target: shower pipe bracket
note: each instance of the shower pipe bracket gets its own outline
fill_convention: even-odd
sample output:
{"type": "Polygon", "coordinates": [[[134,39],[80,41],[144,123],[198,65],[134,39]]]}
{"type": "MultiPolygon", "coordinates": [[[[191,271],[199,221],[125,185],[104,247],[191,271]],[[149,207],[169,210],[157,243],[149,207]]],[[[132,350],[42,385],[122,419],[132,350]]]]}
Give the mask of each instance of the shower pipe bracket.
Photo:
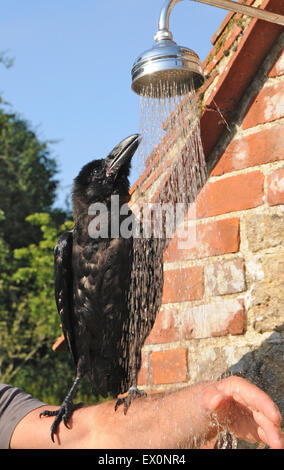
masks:
{"type": "MultiPolygon", "coordinates": [[[[193,1],[213,6],[227,10],[243,14],[250,17],[256,18],[284,26],[284,16],[279,14],[248,5],[237,3],[232,0],[191,0],[193,1]]],[[[162,8],[159,19],[158,31],[155,36],[155,41],[167,40],[173,40],[173,36],[169,29],[169,20],[171,12],[174,6],[182,0],[166,0],[162,8]]]]}

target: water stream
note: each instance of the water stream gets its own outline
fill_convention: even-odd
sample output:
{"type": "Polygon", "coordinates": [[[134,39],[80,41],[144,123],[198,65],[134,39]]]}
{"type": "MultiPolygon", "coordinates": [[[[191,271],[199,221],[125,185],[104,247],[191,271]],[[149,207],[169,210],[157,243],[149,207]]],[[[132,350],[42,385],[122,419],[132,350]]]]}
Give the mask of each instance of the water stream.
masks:
{"type": "MultiPolygon", "coordinates": [[[[163,253],[173,241],[172,237],[176,237],[181,242],[177,246],[177,256],[164,264],[164,276],[166,280],[172,262],[176,271],[187,273],[181,287],[178,279],[170,278],[176,289],[176,299],[183,299],[184,284],[189,286],[194,302],[185,303],[183,314],[189,318],[193,331],[193,338],[208,338],[208,306],[204,305],[203,285],[194,285],[197,281],[191,275],[191,270],[183,268],[190,266],[198,266],[206,256],[210,256],[211,232],[210,224],[206,223],[206,193],[207,169],[200,134],[199,108],[194,89],[191,85],[184,85],[184,92],[180,97],[175,94],[176,84],[172,83],[160,90],[160,98],[156,98],[157,93],[147,93],[140,97],[140,132],[142,139],[138,152],[138,164],[140,174],[147,174],[148,180],[141,179],[136,190],[139,195],[140,212],[137,216],[141,218],[141,206],[145,207],[153,202],[161,206],[162,210],[158,212],[160,219],[155,218],[150,210],[143,212],[143,221],[149,216],[148,224],[153,232],[159,227],[154,234],[156,240],[153,254],[156,258],[156,277],[152,285],[147,284],[147,264],[149,264],[149,249],[140,241],[135,240],[135,265],[146,266],[139,272],[144,273],[141,277],[136,300],[132,300],[133,309],[139,298],[149,296],[156,299],[156,312],[162,301],[161,296],[156,296],[157,289],[163,285],[161,281],[162,271],[157,268],[158,263],[163,264],[163,253]],[[202,188],[202,213],[199,213],[200,205],[196,204],[196,199],[202,188]],[[196,293],[200,291],[200,296],[196,293]]],[[[134,270],[135,285],[137,290],[137,271],[134,270]]],[[[142,309],[145,313],[144,322],[146,317],[147,301],[142,309]]],[[[139,322],[136,317],[133,332],[138,326],[139,322]]],[[[233,438],[232,447],[236,449],[236,439],[233,438]]],[[[208,362],[208,368],[212,367],[208,362]]]]}
{"type": "MultiPolygon", "coordinates": [[[[168,259],[170,263],[179,264],[181,270],[190,263],[194,266],[198,265],[198,260],[207,256],[210,251],[211,225],[203,223],[206,218],[206,194],[207,168],[200,135],[200,125],[198,104],[193,86],[185,84],[183,95],[175,95],[176,84],[169,85],[168,96],[164,89],[160,92],[161,98],[156,98],[156,94],[141,96],[140,101],[140,133],[142,137],[142,141],[138,150],[138,155],[141,173],[147,169],[147,164],[150,169],[148,177],[151,183],[145,192],[142,181],[140,190],[143,206],[153,202],[160,205],[163,213],[162,221],[152,220],[153,231],[159,223],[164,229],[157,232],[164,241],[164,248],[174,243],[173,236],[176,240],[176,257],[168,259]],[[202,188],[202,214],[200,210],[200,204],[196,204],[196,199],[202,188]],[[167,214],[169,218],[165,220],[167,214]]],[[[199,337],[208,337],[207,310],[198,300],[197,295],[193,295],[196,301],[193,308],[187,307],[186,315],[191,318],[191,323],[195,324],[195,330],[199,337]]],[[[201,288],[195,284],[197,280],[192,278],[188,269],[186,281],[192,292],[201,288]]],[[[177,297],[183,298],[183,293],[179,291],[177,297]]],[[[177,290],[182,289],[177,282],[177,290]]]]}

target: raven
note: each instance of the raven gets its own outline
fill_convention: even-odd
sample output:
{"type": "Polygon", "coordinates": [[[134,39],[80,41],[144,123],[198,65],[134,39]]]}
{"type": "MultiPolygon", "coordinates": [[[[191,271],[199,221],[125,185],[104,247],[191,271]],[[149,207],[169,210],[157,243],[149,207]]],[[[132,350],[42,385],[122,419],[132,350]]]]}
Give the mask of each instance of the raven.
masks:
{"type": "Polygon", "coordinates": [[[94,160],[84,166],[74,181],[73,192],[73,202],[74,228],[61,236],[54,250],[55,268],[55,295],[57,307],[61,319],[64,336],[76,368],[76,379],[58,411],[43,411],[40,416],[56,416],[50,430],[52,441],[61,420],[66,427],[74,409],[82,405],[74,405],[73,400],[82,377],[87,375],[92,385],[93,393],[105,397],[109,394],[116,397],[128,391],[127,397],[117,399],[115,409],[123,403],[125,415],[132,400],[138,396],[146,395],[144,391],[137,389],[137,377],[141,364],[141,349],[153,326],[156,316],[161,304],[163,281],[162,242],[152,236],[145,238],[138,236],[123,237],[121,233],[112,237],[110,230],[113,215],[112,202],[113,195],[119,197],[118,218],[120,226],[127,217],[134,216],[127,204],[130,199],[129,190],[129,175],[132,158],[141,140],[139,134],[134,134],[121,141],[105,159],[94,160]],[[94,204],[104,205],[106,216],[99,221],[102,226],[95,237],[90,229],[91,225],[96,223],[94,204]],[[126,204],[128,214],[120,209],[126,204]]]}

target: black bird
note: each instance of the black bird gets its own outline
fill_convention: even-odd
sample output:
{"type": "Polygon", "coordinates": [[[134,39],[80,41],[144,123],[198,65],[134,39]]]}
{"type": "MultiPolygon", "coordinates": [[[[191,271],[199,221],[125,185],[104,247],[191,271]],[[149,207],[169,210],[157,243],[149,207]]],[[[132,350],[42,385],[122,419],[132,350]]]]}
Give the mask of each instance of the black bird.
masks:
{"type": "Polygon", "coordinates": [[[55,295],[57,307],[61,319],[64,336],[76,368],[76,379],[58,411],[44,411],[41,416],[56,416],[51,428],[52,441],[61,419],[68,428],[68,421],[77,405],[72,404],[81,378],[87,374],[91,382],[94,394],[106,397],[110,393],[113,397],[129,391],[127,397],[118,399],[115,408],[124,403],[125,414],[133,398],[146,394],[143,390],[137,390],[137,376],[141,363],[141,349],[152,328],[161,303],[163,280],[162,245],[159,239],[147,238],[123,237],[121,233],[113,235],[111,231],[111,223],[116,216],[120,226],[129,216],[133,216],[130,209],[121,211],[124,215],[117,216],[112,206],[113,195],[119,197],[119,209],[129,201],[129,175],[132,158],[140,142],[139,134],[135,134],[121,141],[105,159],[94,160],[84,166],[74,181],[73,198],[74,229],[63,234],[55,247],[55,295]],[[103,217],[97,218],[94,204],[99,204],[106,209],[103,217]],[[97,228],[99,235],[93,236],[97,228]]]}

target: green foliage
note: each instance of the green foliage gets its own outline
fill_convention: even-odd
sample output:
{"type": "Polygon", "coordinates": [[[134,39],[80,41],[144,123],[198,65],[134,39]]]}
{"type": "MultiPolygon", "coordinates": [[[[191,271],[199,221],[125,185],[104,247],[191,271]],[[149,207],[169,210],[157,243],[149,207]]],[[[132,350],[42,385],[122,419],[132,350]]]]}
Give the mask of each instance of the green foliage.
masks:
{"type": "Polygon", "coordinates": [[[13,279],[17,284],[21,286],[22,295],[18,307],[20,312],[29,312],[29,319],[36,327],[34,331],[36,338],[36,342],[40,344],[44,340],[52,340],[58,327],[59,321],[57,315],[55,315],[56,309],[54,297],[53,266],[53,251],[60,234],[66,230],[69,230],[73,224],[68,221],[58,228],[55,225],[52,221],[51,215],[47,213],[33,214],[26,218],[33,226],[40,226],[43,237],[38,244],[32,244],[27,247],[14,250],[15,258],[22,261],[22,266],[13,274],[13,279]]]}
{"type": "Polygon", "coordinates": [[[2,226],[2,232],[4,239],[12,249],[26,246],[31,243],[38,241],[40,233],[25,220],[28,215],[38,212],[50,212],[56,196],[57,181],[53,178],[57,171],[56,162],[50,155],[48,143],[39,141],[35,133],[27,122],[13,113],[7,113],[0,109],[0,200],[1,208],[5,215],[5,222],[2,226]]]}
{"type": "Polygon", "coordinates": [[[53,251],[60,234],[72,226],[72,222],[67,222],[58,229],[52,221],[51,215],[47,213],[38,213],[27,216],[27,220],[34,226],[40,226],[42,233],[42,238],[38,244],[32,244],[14,251],[15,258],[22,261],[22,266],[14,273],[13,279],[17,284],[21,286],[21,291],[26,293],[18,304],[18,310],[24,312],[28,310],[30,321],[35,322],[37,326],[36,332],[39,342],[45,338],[50,339],[55,332],[58,325],[58,318],[54,314],[56,308],[54,298],[53,267],[53,251]]]}
{"type": "MultiPolygon", "coordinates": [[[[26,247],[16,249],[14,253],[15,259],[18,263],[18,267],[6,280],[17,294],[9,312],[2,312],[1,337],[1,346],[2,380],[11,383],[15,383],[22,386],[26,389],[37,390],[43,398],[48,392],[42,390],[43,370],[49,370],[48,377],[56,361],[56,354],[51,351],[52,344],[61,333],[59,325],[60,321],[56,308],[54,297],[53,266],[53,250],[59,236],[63,231],[70,229],[72,222],[68,221],[57,228],[50,214],[46,213],[31,214],[27,219],[31,225],[41,227],[42,237],[38,244],[32,244],[26,247]],[[28,376],[34,381],[35,375],[40,373],[38,380],[32,383],[28,376]]],[[[70,373],[74,370],[69,363],[70,373]]],[[[58,365],[60,371],[64,365],[58,365]]],[[[52,388],[52,382],[48,388],[52,388]]]]}

